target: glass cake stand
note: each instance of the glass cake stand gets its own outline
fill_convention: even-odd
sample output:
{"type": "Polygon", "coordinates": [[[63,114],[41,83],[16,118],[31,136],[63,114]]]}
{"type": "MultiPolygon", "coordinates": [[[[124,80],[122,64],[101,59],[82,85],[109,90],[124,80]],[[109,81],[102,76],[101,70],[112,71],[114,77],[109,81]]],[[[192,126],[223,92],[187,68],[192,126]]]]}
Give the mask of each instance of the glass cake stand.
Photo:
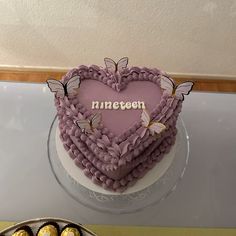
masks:
{"type": "Polygon", "coordinates": [[[129,213],[138,211],[146,207],[157,203],[165,199],[168,195],[174,191],[178,183],[182,179],[188,162],[189,154],[189,138],[183,121],[180,117],[177,123],[177,127],[178,131],[176,140],[174,157],[171,164],[160,178],[152,184],[139,191],[131,193],[121,193],[119,194],[110,192],[108,194],[88,188],[81,184],[69,175],[63,166],[58,156],[56,146],[56,141],[57,117],[56,115],[51,125],[49,132],[47,145],[49,162],[53,173],[58,183],[71,197],[80,203],[92,209],[115,214],[129,213]]]}

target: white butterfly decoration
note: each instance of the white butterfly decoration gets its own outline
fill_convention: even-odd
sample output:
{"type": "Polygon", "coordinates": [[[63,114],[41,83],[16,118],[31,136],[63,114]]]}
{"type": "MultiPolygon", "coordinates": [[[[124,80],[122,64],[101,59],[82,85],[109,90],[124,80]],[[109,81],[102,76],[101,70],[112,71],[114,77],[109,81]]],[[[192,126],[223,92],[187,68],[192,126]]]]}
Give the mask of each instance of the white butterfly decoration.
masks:
{"type": "Polygon", "coordinates": [[[122,73],[127,67],[128,63],[128,57],[123,57],[125,58],[121,58],[117,63],[113,60],[109,58],[104,58],[104,63],[105,61],[106,68],[108,72],[114,74],[118,72],[118,73],[122,73]]]}
{"type": "Polygon", "coordinates": [[[172,79],[164,76],[162,76],[161,79],[161,88],[165,90],[169,95],[172,95],[181,100],[184,100],[184,95],[188,95],[192,89],[194,84],[193,82],[189,81],[187,81],[181,84],[177,85],[175,83],[172,79]]]}
{"type": "Polygon", "coordinates": [[[88,133],[93,133],[97,128],[99,125],[102,119],[101,113],[97,113],[93,115],[91,119],[85,119],[75,120],[75,124],[83,131],[81,132],[88,133]]]}
{"type": "MultiPolygon", "coordinates": [[[[157,121],[151,121],[151,117],[150,116],[146,110],[143,110],[143,111],[141,115],[142,125],[148,129],[149,129],[149,130],[151,134],[151,135],[158,134],[159,134],[166,129],[166,126],[163,124],[157,121]]],[[[146,132],[145,133],[140,136],[144,136],[146,132]]]]}
{"type": "Polygon", "coordinates": [[[74,96],[78,93],[78,89],[80,85],[80,78],[79,76],[75,76],[71,78],[64,84],[61,82],[57,80],[51,79],[47,80],[48,87],[50,88],[51,92],[55,93],[56,97],[60,98],[64,98],[65,96],[72,97],[70,96],[74,96]]]}

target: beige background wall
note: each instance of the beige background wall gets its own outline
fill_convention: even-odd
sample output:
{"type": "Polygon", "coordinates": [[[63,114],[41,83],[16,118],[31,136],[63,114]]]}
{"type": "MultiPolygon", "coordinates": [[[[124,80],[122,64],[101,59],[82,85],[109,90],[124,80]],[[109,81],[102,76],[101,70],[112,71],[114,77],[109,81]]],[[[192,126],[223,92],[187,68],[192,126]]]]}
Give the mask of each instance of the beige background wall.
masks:
{"type": "Polygon", "coordinates": [[[130,65],[138,65],[155,66],[170,72],[231,75],[236,75],[236,0],[126,0],[113,1],[109,0],[59,0],[32,0],[12,1],[0,0],[0,66],[41,67],[72,67],[78,64],[103,64],[103,58],[107,56],[116,59],[127,55],[130,59],[130,65]]]}

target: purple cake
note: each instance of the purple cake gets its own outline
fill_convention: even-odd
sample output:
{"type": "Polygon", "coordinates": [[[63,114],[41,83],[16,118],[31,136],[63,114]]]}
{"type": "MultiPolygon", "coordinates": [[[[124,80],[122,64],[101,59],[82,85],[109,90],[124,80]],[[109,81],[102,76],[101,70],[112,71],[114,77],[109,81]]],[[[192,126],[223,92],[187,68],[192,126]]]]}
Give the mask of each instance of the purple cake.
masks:
{"type": "Polygon", "coordinates": [[[63,77],[61,81],[51,80],[47,81],[49,87],[55,94],[55,103],[58,115],[60,135],[61,140],[65,149],[78,167],[83,170],[84,174],[92,180],[95,184],[99,185],[108,190],[121,192],[141,178],[168,153],[175,142],[175,138],[177,133],[176,124],[182,105],[185,95],[189,94],[193,86],[193,82],[186,82],[177,86],[173,80],[163,71],[156,69],[134,67],[128,68],[128,58],[121,58],[117,63],[108,58],[105,58],[105,68],[94,65],[88,66],[81,65],[71,70],[63,77]]]}

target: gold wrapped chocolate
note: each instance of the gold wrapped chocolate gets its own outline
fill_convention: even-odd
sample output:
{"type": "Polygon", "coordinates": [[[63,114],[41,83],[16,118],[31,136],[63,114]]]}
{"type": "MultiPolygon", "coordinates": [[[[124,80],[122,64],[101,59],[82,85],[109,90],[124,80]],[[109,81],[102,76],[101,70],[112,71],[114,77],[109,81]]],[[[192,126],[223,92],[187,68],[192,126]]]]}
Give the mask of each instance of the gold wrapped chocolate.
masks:
{"type": "Polygon", "coordinates": [[[24,226],[20,228],[19,228],[15,231],[16,232],[11,235],[13,236],[32,236],[33,234],[31,228],[28,226],[24,226]]]}
{"type": "Polygon", "coordinates": [[[20,230],[19,230],[12,234],[12,236],[30,236],[30,233],[23,229],[22,229],[20,230]]]}
{"type": "Polygon", "coordinates": [[[47,225],[41,227],[38,232],[37,235],[38,236],[58,236],[58,229],[56,228],[57,227],[51,224],[47,224],[47,225]]]}
{"type": "Polygon", "coordinates": [[[82,236],[82,235],[78,229],[74,227],[69,227],[69,226],[65,228],[64,229],[61,233],[61,236],[82,236]]]}

